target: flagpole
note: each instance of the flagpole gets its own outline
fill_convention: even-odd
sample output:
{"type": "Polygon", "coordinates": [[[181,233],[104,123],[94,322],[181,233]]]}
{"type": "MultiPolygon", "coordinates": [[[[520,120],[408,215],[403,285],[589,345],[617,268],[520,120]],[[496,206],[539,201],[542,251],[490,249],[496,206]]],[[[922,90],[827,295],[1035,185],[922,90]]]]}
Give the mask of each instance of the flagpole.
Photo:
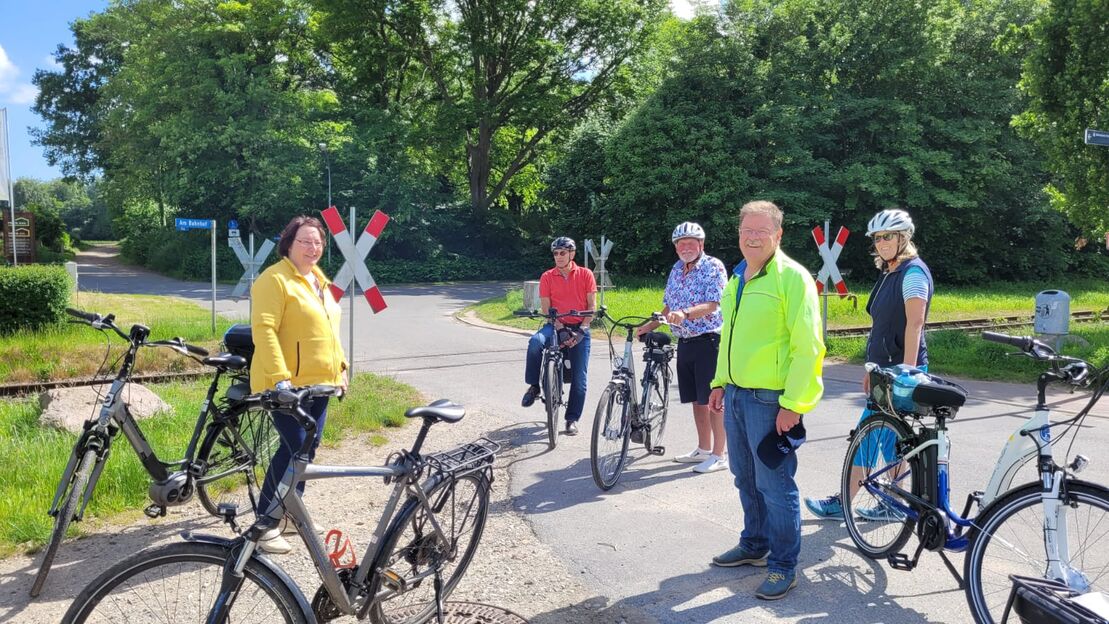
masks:
{"type": "Polygon", "coordinates": [[[4,125],[4,136],[5,140],[4,151],[5,160],[4,164],[8,188],[8,198],[9,202],[12,234],[11,240],[13,267],[18,265],[16,245],[16,234],[14,193],[10,165],[10,144],[8,123],[7,116],[7,108],[0,109],[3,113],[4,125]]]}

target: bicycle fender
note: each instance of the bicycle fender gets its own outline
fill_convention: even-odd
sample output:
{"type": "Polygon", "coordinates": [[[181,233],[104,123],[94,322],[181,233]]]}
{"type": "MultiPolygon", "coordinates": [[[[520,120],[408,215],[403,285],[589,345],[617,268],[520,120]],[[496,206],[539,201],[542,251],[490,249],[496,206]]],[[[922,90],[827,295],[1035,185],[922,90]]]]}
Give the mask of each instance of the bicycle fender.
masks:
{"type": "MultiPolygon", "coordinates": [[[[258,562],[283,581],[291,591],[298,605],[307,618],[308,624],[317,624],[315,614],[311,605],[304,595],[296,582],[280,567],[257,548],[251,558],[258,562]]],[[[213,544],[230,549],[242,543],[245,538],[239,537],[231,539],[209,534],[200,534],[184,531],[180,536],[186,541],[213,544]]]]}

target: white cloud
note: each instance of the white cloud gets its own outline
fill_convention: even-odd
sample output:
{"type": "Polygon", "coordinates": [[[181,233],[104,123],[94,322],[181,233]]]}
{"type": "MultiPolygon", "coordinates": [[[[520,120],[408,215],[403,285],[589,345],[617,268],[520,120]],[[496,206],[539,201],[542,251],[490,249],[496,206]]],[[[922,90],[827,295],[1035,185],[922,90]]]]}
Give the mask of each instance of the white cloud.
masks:
{"type": "Polygon", "coordinates": [[[55,57],[51,54],[44,57],[40,63],[40,67],[47,70],[54,71],[58,71],[63,69],[62,65],[56,61],[55,57]]]}
{"type": "Polygon", "coordinates": [[[682,19],[691,19],[694,15],[694,8],[689,0],[670,0],[670,7],[675,16],[682,19]]]}
{"type": "Polygon", "coordinates": [[[18,105],[24,105],[33,103],[38,93],[38,88],[31,84],[24,83],[16,85],[11,89],[6,98],[10,103],[18,105]]]}
{"type": "Polygon", "coordinates": [[[20,72],[18,68],[12,63],[3,47],[0,45],[0,93],[3,93],[11,89],[16,79],[20,72]]]}

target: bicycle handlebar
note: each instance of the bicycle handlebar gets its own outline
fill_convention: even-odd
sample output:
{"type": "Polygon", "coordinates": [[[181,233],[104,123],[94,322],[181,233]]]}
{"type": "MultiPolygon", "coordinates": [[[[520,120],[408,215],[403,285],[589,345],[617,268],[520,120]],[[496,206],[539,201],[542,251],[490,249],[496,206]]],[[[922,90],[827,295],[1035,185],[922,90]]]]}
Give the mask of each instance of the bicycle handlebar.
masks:
{"type": "Polygon", "coordinates": [[[567,317],[580,317],[598,314],[596,310],[585,310],[583,311],[571,310],[565,313],[558,313],[556,308],[549,308],[548,314],[524,310],[518,310],[513,312],[514,316],[550,320],[554,320],[567,317]]]}
{"type": "MultiPolygon", "coordinates": [[[[1008,345],[1016,347],[1026,352],[1030,352],[1037,341],[1030,337],[1025,336],[1021,337],[1011,336],[995,332],[984,331],[981,335],[984,340],[1008,345]]],[[[1048,347],[1040,342],[1040,346],[1048,347]]]]}
{"type": "Polygon", "coordinates": [[[101,320],[101,317],[98,315],[67,307],[65,311],[72,316],[82,319],[91,323],[96,322],[101,320]]]}
{"type": "Polygon", "coordinates": [[[321,397],[330,397],[338,394],[341,390],[338,386],[326,385],[315,385],[281,390],[277,389],[267,390],[246,398],[259,400],[262,407],[271,413],[278,410],[291,414],[307,434],[298,454],[305,454],[309,452],[314,441],[317,422],[304,409],[303,403],[307,399],[321,397]]]}
{"type": "Polygon", "coordinates": [[[178,337],[168,340],[157,341],[146,343],[145,346],[156,347],[167,347],[179,351],[183,351],[189,354],[201,357],[206,357],[210,354],[206,349],[186,343],[183,338],[178,337]]]}

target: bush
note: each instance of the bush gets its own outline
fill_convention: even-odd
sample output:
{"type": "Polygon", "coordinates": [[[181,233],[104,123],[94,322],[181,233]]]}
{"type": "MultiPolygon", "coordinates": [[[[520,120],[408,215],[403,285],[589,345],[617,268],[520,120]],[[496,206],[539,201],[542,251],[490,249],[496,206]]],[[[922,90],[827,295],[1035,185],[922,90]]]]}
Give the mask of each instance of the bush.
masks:
{"type": "Polygon", "coordinates": [[[35,329],[61,322],[65,314],[65,308],[69,302],[72,285],[70,278],[64,267],[32,265],[0,268],[0,333],[9,333],[22,329],[35,329]]]}

